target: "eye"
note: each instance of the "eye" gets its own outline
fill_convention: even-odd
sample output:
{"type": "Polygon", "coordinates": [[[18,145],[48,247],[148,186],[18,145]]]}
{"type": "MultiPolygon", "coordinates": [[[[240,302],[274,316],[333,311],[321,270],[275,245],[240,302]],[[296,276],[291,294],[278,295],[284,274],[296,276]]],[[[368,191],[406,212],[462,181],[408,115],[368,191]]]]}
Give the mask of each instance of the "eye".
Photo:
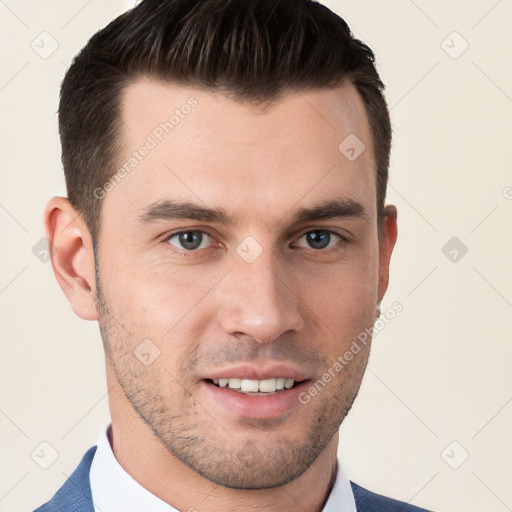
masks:
{"type": "Polygon", "coordinates": [[[212,239],[211,236],[204,232],[195,230],[197,231],[183,231],[171,235],[165,240],[170,244],[180,250],[191,251],[207,248],[212,239]]]}
{"type": "Polygon", "coordinates": [[[327,230],[322,230],[318,230],[310,231],[301,236],[298,240],[304,239],[311,249],[319,250],[334,247],[338,241],[346,241],[346,239],[340,235],[334,232],[327,230]]]}

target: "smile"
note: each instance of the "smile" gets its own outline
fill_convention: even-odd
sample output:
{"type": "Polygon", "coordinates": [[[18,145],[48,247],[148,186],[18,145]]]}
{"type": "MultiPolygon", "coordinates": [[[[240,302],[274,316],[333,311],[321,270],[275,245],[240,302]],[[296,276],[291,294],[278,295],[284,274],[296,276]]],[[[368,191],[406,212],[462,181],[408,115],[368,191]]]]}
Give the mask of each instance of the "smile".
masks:
{"type": "Polygon", "coordinates": [[[299,395],[309,387],[311,380],[298,381],[278,377],[261,380],[235,378],[203,379],[203,389],[206,394],[209,406],[216,409],[221,413],[236,417],[257,418],[266,419],[282,417],[303,406],[299,400],[299,395]]]}
{"type": "Polygon", "coordinates": [[[229,388],[238,391],[242,393],[263,395],[293,388],[295,384],[295,379],[280,377],[259,380],[238,378],[228,378],[212,379],[211,382],[216,386],[223,388],[229,388]]]}

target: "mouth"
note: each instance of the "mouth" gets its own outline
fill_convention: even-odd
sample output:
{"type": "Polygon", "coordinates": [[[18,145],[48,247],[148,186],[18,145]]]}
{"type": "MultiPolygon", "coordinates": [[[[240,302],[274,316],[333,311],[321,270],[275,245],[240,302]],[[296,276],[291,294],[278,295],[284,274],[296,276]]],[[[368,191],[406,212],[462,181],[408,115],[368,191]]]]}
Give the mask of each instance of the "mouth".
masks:
{"type": "Polygon", "coordinates": [[[218,388],[226,388],[242,394],[257,396],[267,396],[285,392],[296,387],[307,380],[298,380],[282,377],[276,377],[261,380],[236,378],[205,379],[206,382],[218,388]]]}
{"type": "Polygon", "coordinates": [[[206,403],[221,414],[234,418],[273,419],[282,418],[291,414],[298,414],[303,405],[299,397],[310,387],[311,379],[301,380],[279,377],[260,380],[233,378],[209,378],[201,380],[206,398],[206,403]]]}

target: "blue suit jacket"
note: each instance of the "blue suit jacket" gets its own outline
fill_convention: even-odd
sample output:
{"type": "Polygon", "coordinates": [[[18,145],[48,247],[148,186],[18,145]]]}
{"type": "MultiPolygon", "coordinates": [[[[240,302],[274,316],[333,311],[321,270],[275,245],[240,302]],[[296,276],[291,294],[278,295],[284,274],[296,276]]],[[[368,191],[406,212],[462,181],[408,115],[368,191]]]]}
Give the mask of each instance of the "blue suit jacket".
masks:
{"type": "MultiPolygon", "coordinates": [[[[86,453],[78,466],[61,488],[57,492],[50,501],[35,510],[34,512],[94,512],[89,477],[90,468],[93,457],[96,450],[96,446],[92,446],[86,453]]],[[[351,483],[356,503],[357,512],[429,512],[424,509],[420,508],[373,493],[352,482],[351,483]]]]}

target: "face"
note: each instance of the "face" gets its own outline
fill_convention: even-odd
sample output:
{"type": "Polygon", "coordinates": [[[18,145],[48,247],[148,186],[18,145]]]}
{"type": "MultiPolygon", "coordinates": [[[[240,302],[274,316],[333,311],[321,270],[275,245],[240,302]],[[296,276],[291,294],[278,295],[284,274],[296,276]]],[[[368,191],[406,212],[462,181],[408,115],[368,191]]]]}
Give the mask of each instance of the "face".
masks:
{"type": "Polygon", "coordinates": [[[382,260],[377,234],[375,168],[370,130],[362,101],[353,86],[286,94],[268,110],[240,104],[220,94],[140,79],[125,90],[122,115],[124,147],[117,167],[122,171],[97,194],[102,202],[101,232],[98,241],[97,297],[99,321],[109,363],[131,406],[171,454],[211,481],[232,488],[258,489],[283,485],[301,475],[315,460],[336,433],[358,391],[370,351],[367,343],[340,371],[331,370],[361,332],[374,325],[377,301],[383,294],[382,260]],[[294,377],[293,388],[258,394],[233,390],[236,381],[226,379],[247,379],[243,389],[260,389],[294,377]],[[349,158],[338,147],[352,133],[366,146],[357,159],[349,158]],[[320,380],[316,393],[310,393],[312,385],[320,380]],[[329,382],[322,376],[331,369],[329,382]]]}

